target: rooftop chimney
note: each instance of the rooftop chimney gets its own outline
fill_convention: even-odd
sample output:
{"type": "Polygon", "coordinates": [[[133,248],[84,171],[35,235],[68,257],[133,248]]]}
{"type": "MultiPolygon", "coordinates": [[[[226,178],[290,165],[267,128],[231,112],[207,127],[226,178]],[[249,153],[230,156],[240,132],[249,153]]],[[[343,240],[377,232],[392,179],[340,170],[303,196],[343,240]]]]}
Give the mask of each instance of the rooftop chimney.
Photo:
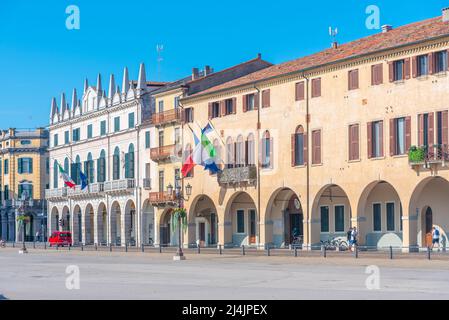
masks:
{"type": "Polygon", "coordinates": [[[445,8],[443,8],[442,11],[442,21],[445,22],[449,22],[449,7],[445,8]]]}
{"type": "Polygon", "coordinates": [[[261,53],[258,53],[257,55],[257,59],[261,59],[262,57],[261,53]]]}
{"type": "Polygon", "coordinates": [[[333,43],[332,41],[332,47],[333,49],[337,49],[338,47],[338,42],[334,41],[333,43]]]}
{"type": "Polygon", "coordinates": [[[208,65],[207,64],[204,68],[204,76],[207,76],[213,72],[211,67],[208,65]]]}
{"type": "Polygon", "coordinates": [[[192,80],[195,80],[199,78],[199,69],[197,68],[192,68],[192,80]]]}
{"type": "Polygon", "coordinates": [[[382,33],[386,33],[392,30],[394,28],[390,25],[384,25],[380,28],[382,28],[382,33]]]}

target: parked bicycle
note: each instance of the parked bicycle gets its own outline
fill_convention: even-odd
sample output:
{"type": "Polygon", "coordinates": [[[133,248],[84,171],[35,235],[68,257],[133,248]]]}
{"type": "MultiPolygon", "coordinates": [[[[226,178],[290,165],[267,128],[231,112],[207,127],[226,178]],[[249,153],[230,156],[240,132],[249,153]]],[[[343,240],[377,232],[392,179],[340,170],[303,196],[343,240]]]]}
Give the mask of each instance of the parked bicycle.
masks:
{"type": "Polygon", "coordinates": [[[339,251],[345,251],[349,249],[349,246],[346,240],[342,240],[341,238],[333,238],[331,239],[323,240],[321,241],[321,245],[327,250],[337,250],[337,247],[339,251]]]}

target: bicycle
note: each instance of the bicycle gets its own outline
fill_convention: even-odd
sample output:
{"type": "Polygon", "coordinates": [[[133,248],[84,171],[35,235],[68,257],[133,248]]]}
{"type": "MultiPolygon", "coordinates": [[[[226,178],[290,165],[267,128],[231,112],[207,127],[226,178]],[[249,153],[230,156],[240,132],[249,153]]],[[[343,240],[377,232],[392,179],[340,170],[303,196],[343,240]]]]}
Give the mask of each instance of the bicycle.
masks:
{"type": "Polygon", "coordinates": [[[291,244],[293,248],[296,247],[302,246],[303,242],[303,240],[301,236],[294,236],[292,241],[291,244]]]}

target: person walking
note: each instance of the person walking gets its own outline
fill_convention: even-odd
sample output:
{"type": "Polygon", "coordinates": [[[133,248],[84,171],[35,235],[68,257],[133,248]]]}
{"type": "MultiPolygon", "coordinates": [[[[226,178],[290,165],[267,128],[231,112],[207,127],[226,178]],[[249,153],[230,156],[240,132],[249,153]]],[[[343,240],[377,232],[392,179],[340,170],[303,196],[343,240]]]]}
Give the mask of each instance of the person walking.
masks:
{"type": "Polygon", "coordinates": [[[433,227],[432,230],[432,249],[433,251],[434,247],[436,243],[438,247],[438,253],[440,250],[440,234],[439,230],[435,227],[433,227]]]}
{"type": "Polygon", "coordinates": [[[351,234],[351,239],[352,247],[351,245],[352,250],[350,251],[354,251],[353,250],[358,244],[358,232],[356,227],[353,227],[351,234]]]}
{"type": "Polygon", "coordinates": [[[351,226],[347,232],[347,237],[348,247],[351,252],[352,250],[352,230],[353,230],[351,226]]]}

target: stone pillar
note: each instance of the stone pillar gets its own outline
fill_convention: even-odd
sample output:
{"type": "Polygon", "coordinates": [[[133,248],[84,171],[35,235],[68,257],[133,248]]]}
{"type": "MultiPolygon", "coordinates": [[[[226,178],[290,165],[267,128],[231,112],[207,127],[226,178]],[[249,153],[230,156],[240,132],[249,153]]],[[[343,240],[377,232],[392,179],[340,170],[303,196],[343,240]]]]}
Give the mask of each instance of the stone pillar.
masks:
{"type": "Polygon", "coordinates": [[[419,209],[415,208],[410,208],[408,201],[403,201],[402,204],[403,213],[402,220],[402,234],[403,236],[402,241],[403,251],[405,252],[416,251],[418,246],[417,237],[419,209]]]}
{"type": "Polygon", "coordinates": [[[94,235],[94,244],[100,244],[100,240],[102,235],[102,222],[100,223],[100,214],[102,214],[98,211],[94,213],[93,229],[94,235]]]}
{"type": "Polygon", "coordinates": [[[82,242],[84,245],[87,244],[87,237],[88,233],[87,228],[87,223],[88,215],[87,211],[83,211],[85,212],[82,212],[82,220],[81,218],[82,226],[82,242]]]}

